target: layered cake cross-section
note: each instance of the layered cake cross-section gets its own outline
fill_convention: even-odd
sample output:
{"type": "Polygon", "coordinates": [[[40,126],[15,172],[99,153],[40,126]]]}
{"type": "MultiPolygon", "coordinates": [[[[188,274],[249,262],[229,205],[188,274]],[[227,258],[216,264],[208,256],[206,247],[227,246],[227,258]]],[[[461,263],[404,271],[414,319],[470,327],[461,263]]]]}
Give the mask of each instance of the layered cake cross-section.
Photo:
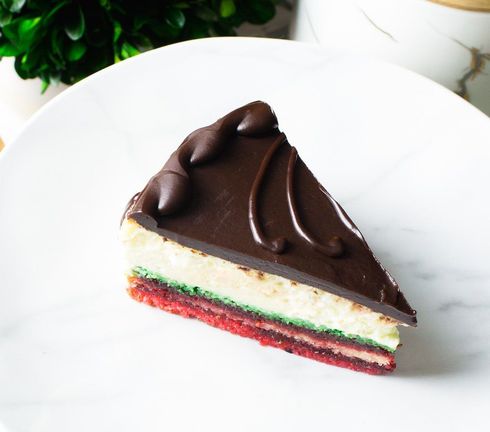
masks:
{"type": "Polygon", "coordinates": [[[398,325],[416,326],[416,313],[409,305],[394,279],[378,261],[358,229],[343,209],[318,182],[278,127],[276,116],[266,103],[254,102],[235,110],[209,126],[196,130],[185,139],[157,174],[152,177],[144,189],[130,200],[122,220],[121,235],[126,257],[129,294],[136,300],[185,317],[196,318],[213,326],[282,350],[322,362],[374,374],[390,372],[395,368],[394,353],[399,344],[398,325]]]}

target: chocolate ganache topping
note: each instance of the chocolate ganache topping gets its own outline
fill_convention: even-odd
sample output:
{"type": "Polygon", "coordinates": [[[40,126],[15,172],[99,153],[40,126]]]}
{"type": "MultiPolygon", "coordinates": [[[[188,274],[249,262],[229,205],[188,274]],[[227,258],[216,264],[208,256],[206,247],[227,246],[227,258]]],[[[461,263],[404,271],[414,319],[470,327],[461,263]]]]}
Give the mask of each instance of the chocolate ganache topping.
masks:
{"type": "Polygon", "coordinates": [[[237,109],[210,125],[195,131],[189,135],[142,191],[133,197],[123,216],[132,218],[145,228],[184,245],[247,267],[274,274],[327,291],[354,301],[409,325],[416,325],[416,313],[409,305],[393,278],[379,263],[357,228],[341,207],[318,182],[299,157],[295,148],[290,146],[284,133],[279,131],[276,116],[266,103],[257,101],[237,109]]]}

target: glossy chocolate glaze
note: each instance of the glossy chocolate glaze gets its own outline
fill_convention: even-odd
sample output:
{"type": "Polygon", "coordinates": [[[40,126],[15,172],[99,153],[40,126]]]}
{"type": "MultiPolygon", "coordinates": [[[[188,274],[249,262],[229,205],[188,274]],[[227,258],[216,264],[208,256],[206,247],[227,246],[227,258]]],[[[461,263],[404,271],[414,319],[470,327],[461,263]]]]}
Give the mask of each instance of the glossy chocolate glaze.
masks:
{"type": "Polygon", "coordinates": [[[294,228],[299,235],[316,250],[330,257],[339,257],[344,251],[344,246],[341,238],[335,235],[330,238],[326,244],[321,244],[310,234],[301,221],[301,218],[295,202],[294,181],[294,171],[297,159],[297,150],[292,146],[290,153],[288,164],[286,184],[287,192],[287,200],[294,228]]]}
{"type": "Polygon", "coordinates": [[[155,175],[139,195],[132,199],[125,214],[146,228],[181,244],[236,263],[312,286],[354,301],[409,325],[416,325],[416,314],[405,299],[391,275],[381,266],[357,228],[341,207],[318,182],[278,129],[276,117],[269,106],[262,102],[254,102],[236,110],[209,126],[199,129],[188,136],[181,145],[171,156],[160,172],[155,175]]]}
{"type": "Polygon", "coordinates": [[[279,237],[271,241],[265,237],[261,230],[258,212],[258,197],[262,180],[267,171],[267,169],[274,154],[281,144],[285,142],[286,138],[285,134],[281,133],[275,139],[260,163],[257,173],[252,186],[249,198],[249,208],[248,214],[251,233],[256,243],[266,249],[278,254],[283,253],[287,244],[287,240],[283,237],[279,237]]]}

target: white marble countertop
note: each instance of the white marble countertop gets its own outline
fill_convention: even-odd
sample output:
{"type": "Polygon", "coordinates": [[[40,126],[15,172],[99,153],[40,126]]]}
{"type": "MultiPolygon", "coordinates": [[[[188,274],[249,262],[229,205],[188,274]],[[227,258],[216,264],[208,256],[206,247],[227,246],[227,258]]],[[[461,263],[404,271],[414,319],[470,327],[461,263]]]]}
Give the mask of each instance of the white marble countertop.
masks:
{"type": "Polygon", "coordinates": [[[69,89],[35,118],[14,144],[0,154],[0,421],[12,432],[155,431],[246,431],[351,430],[373,432],[386,427],[401,432],[430,430],[487,432],[490,400],[490,271],[490,206],[487,198],[490,181],[489,118],[441,86],[400,68],[362,58],[334,58],[317,46],[284,41],[233,38],[202,40],[153,51],[113,67],[69,89]],[[135,303],[125,295],[117,227],[126,201],[141,187],[192,129],[209,123],[235,107],[262,98],[274,107],[282,129],[318,178],[346,209],[418,312],[419,328],[402,330],[402,347],[397,355],[398,368],[392,376],[374,377],[328,366],[261,346],[254,342],[135,303]],[[195,75],[195,62],[203,67],[195,75]]]}

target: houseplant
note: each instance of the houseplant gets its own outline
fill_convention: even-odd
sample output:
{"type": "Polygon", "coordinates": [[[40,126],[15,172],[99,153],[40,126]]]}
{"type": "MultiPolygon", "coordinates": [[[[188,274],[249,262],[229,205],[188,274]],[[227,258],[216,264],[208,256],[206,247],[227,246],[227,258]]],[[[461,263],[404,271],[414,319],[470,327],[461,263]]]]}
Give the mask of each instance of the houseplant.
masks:
{"type": "Polygon", "coordinates": [[[44,91],[50,84],[61,82],[71,84],[100,69],[149,49],[184,40],[212,36],[226,36],[235,34],[235,29],[244,22],[259,24],[267,22],[274,16],[277,0],[107,0],[0,0],[0,57],[15,57],[15,68],[19,76],[24,79],[40,77],[44,91]]]}

